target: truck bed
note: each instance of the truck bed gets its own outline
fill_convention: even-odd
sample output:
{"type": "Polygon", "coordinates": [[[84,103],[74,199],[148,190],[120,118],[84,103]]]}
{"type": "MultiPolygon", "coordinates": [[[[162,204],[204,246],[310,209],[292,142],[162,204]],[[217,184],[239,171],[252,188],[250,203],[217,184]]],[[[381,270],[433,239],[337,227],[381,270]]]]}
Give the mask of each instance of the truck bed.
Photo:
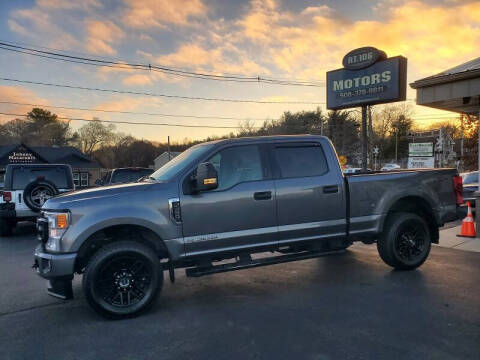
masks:
{"type": "Polygon", "coordinates": [[[458,174],[457,169],[443,168],[441,169],[418,169],[362,174],[352,174],[345,177],[348,204],[347,208],[349,223],[349,234],[354,235],[358,233],[367,234],[378,234],[382,228],[386,215],[398,201],[409,202],[416,205],[419,201],[428,204],[436,215],[437,226],[441,226],[446,222],[456,219],[457,215],[456,197],[452,187],[453,178],[458,174]]]}

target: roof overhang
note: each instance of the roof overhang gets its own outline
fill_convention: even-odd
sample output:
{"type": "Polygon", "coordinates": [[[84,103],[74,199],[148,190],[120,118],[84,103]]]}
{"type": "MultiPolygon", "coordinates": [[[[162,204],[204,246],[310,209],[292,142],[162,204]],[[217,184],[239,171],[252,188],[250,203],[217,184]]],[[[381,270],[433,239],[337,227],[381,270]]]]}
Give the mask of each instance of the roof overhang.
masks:
{"type": "Polygon", "coordinates": [[[437,75],[418,80],[410,84],[411,87],[417,90],[417,104],[443,110],[466,114],[471,114],[478,115],[480,110],[480,69],[476,69],[457,73],[444,75],[437,75]]]}

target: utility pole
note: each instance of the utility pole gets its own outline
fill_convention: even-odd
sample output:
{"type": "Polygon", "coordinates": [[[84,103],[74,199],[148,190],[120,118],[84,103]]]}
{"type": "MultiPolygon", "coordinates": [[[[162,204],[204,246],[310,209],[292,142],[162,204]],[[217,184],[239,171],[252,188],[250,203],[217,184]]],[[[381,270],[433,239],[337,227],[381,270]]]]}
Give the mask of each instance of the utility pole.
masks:
{"type": "Polygon", "coordinates": [[[373,153],[373,140],[374,142],[373,135],[373,130],[372,111],[372,105],[368,106],[368,128],[369,132],[368,134],[369,140],[368,145],[369,161],[370,167],[372,166],[374,154],[373,153]]]}
{"type": "MultiPolygon", "coordinates": [[[[475,194],[476,209],[476,237],[480,239],[480,213],[479,209],[480,199],[480,182],[479,180],[477,191],[473,194],[475,194]]],[[[479,175],[480,173],[480,110],[479,110],[477,115],[478,127],[478,133],[479,141],[477,145],[478,158],[478,162],[477,169],[479,175]]]]}
{"type": "Polygon", "coordinates": [[[398,162],[398,124],[395,132],[395,163],[397,164],[398,162]]]}
{"type": "Polygon", "coordinates": [[[460,152],[460,171],[463,171],[464,167],[463,165],[464,163],[464,114],[460,114],[461,127],[460,152]]]}
{"type": "Polygon", "coordinates": [[[367,170],[367,106],[363,105],[365,106],[362,106],[362,170],[366,172],[367,170]]]}
{"type": "Polygon", "coordinates": [[[439,129],[439,133],[440,155],[440,168],[443,168],[443,157],[444,141],[443,137],[442,128],[439,129]]]}
{"type": "Polygon", "coordinates": [[[323,137],[323,128],[324,124],[322,123],[324,123],[323,118],[320,112],[319,108],[317,108],[318,116],[319,116],[320,126],[320,133],[323,137]]]}
{"type": "Polygon", "coordinates": [[[172,160],[171,159],[170,144],[170,136],[168,136],[167,148],[168,156],[168,161],[172,160]]]}

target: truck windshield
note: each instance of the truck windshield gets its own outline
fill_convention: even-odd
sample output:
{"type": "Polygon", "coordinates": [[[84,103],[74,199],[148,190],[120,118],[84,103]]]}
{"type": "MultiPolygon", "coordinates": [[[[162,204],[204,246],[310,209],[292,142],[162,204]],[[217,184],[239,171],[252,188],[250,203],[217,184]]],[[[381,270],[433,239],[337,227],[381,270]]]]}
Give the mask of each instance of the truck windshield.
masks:
{"type": "Polygon", "coordinates": [[[158,181],[168,181],[179,172],[186,168],[190,163],[199,158],[209,150],[210,150],[213,144],[201,144],[190,148],[168,162],[152,174],[149,177],[158,181]]]}

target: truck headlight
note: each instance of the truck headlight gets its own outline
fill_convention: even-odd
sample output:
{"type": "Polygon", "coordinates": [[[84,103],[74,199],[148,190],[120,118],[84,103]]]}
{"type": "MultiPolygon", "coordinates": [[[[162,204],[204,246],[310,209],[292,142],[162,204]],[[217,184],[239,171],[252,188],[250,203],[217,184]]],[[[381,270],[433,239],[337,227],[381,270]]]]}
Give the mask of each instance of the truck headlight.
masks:
{"type": "Polygon", "coordinates": [[[45,245],[46,249],[52,251],[60,251],[60,240],[70,224],[70,214],[65,212],[58,213],[46,212],[45,211],[44,215],[48,221],[48,239],[45,245]]]}

